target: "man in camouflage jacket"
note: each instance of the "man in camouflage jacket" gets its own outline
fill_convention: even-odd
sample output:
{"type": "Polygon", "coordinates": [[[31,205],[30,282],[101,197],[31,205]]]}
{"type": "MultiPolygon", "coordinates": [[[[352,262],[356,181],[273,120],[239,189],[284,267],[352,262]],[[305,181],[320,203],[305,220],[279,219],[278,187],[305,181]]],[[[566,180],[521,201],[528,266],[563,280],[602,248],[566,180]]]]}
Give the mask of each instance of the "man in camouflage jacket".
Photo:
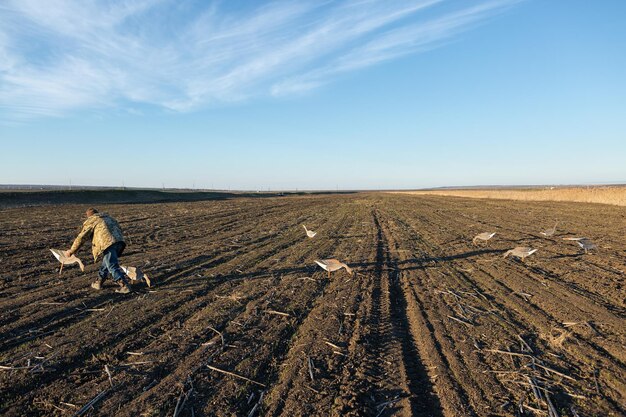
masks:
{"type": "Polygon", "coordinates": [[[125,294],[130,292],[130,288],[125,275],[118,262],[118,258],[122,253],[126,245],[123,236],[121,229],[117,221],[106,213],[100,213],[95,209],[91,208],[86,211],[87,219],[84,223],[80,232],[74,241],[70,249],[66,251],[66,255],[70,256],[77,252],[84,242],[91,237],[92,239],[92,252],[95,262],[102,257],[102,264],[98,272],[99,278],[91,284],[92,288],[100,290],[104,281],[110,273],[113,279],[120,287],[116,292],[125,294]]]}

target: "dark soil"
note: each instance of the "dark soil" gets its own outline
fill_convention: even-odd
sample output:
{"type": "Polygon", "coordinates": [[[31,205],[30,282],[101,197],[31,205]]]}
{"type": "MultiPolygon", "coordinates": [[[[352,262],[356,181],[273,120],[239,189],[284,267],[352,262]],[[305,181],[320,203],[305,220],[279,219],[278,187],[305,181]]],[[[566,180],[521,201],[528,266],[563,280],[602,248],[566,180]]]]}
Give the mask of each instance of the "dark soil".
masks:
{"type": "Polygon", "coordinates": [[[97,396],[87,415],[128,416],[364,416],[546,416],[551,403],[560,416],[620,416],[626,414],[626,291],[625,208],[577,203],[519,202],[372,193],[328,196],[226,199],[217,201],[98,205],[119,220],[129,243],[120,263],[141,267],[157,281],[151,289],[137,282],[131,295],[117,295],[110,281],[101,292],[88,287],[98,270],[86,248],[78,254],[88,266],[83,274],[74,264],[61,273],[48,248],[68,248],[80,225],[86,204],[1,209],[0,215],[0,414],[10,416],[73,415],[97,396]],[[335,257],[355,268],[354,277],[340,270],[328,278],[313,260],[335,257]],[[523,262],[501,258],[506,249],[526,245],[540,250],[523,262]],[[593,253],[584,254],[575,243],[561,238],[584,235],[599,246],[593,253]],[[471,241],[475,233],[497,231],[493,240],[475,247],[471,241]],[[555,237],[543,238],[539,232],[552,226],[557,218],[561,221],[555,237]],[[319,233],[312,240],[306,237],[302,224],[319,233]]]}

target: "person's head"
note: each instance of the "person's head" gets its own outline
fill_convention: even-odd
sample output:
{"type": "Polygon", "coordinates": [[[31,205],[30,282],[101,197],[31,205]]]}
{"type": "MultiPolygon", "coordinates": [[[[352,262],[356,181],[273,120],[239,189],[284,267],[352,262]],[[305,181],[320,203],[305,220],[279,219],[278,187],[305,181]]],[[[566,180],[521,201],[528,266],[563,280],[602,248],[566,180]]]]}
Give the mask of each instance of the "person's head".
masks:
{"type": "Polygon", "coordinates": [[[87,217],[89,217],[99,212],[98,211],[98,210],[94,208],[88,208],[85,213],[87,217]]]}

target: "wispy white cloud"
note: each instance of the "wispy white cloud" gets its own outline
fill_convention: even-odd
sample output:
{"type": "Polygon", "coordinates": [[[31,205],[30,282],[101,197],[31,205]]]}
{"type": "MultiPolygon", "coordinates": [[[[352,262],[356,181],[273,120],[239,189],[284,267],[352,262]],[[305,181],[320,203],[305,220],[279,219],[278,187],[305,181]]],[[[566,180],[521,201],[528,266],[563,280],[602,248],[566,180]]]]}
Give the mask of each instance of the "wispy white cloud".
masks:
{"type": "Polygon", "coordinates": [[[272,94],[279,96],[295,93],[301,93],[319,87],[333,79],[333,77],[343,73],[374,65],[403,56],[428,50],[436,47],[463,31],[519,1],[501,0],[483,3],[416,22],[413,22],[378,33],[374,38],[345,52],[326,64],[278,82],[272,86],[272,94]]]}
{"type": "Polygon", "coordinates": [[[181,112],[267,94],[284,95],[310,90],[331,81],[338,75],[431,48],[512,4],[518,0],[478,1],[473,3],[438,0],[418,0],[278,1],[244,10],[231,10],[228,2],[210,4],[164,0],[6,0],[0,7],[0,118],[16,120],[39,116],[59,116],[78,110],[126,106],[130,103],[148,104],[181,112]]]}

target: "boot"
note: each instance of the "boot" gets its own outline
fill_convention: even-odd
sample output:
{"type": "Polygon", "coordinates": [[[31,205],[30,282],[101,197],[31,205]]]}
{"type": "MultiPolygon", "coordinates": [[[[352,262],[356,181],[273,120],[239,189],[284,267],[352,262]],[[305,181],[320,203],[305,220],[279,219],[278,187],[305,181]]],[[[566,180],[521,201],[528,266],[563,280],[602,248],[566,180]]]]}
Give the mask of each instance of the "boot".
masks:
{"type": "Polygon", "coordinates": [[[91,284],[91,287],[96,290],[100,290],[102,289],[103,279],[101,278],[99,278],[91,284]]]}
{"type": "Polygon", "coordinates": [[[124,277],[117,282],[120,288],[116,289],[115,292],[118,293],[123,294],[127,294],[131,292],[131,290],[126,279],[124,277]]]}

